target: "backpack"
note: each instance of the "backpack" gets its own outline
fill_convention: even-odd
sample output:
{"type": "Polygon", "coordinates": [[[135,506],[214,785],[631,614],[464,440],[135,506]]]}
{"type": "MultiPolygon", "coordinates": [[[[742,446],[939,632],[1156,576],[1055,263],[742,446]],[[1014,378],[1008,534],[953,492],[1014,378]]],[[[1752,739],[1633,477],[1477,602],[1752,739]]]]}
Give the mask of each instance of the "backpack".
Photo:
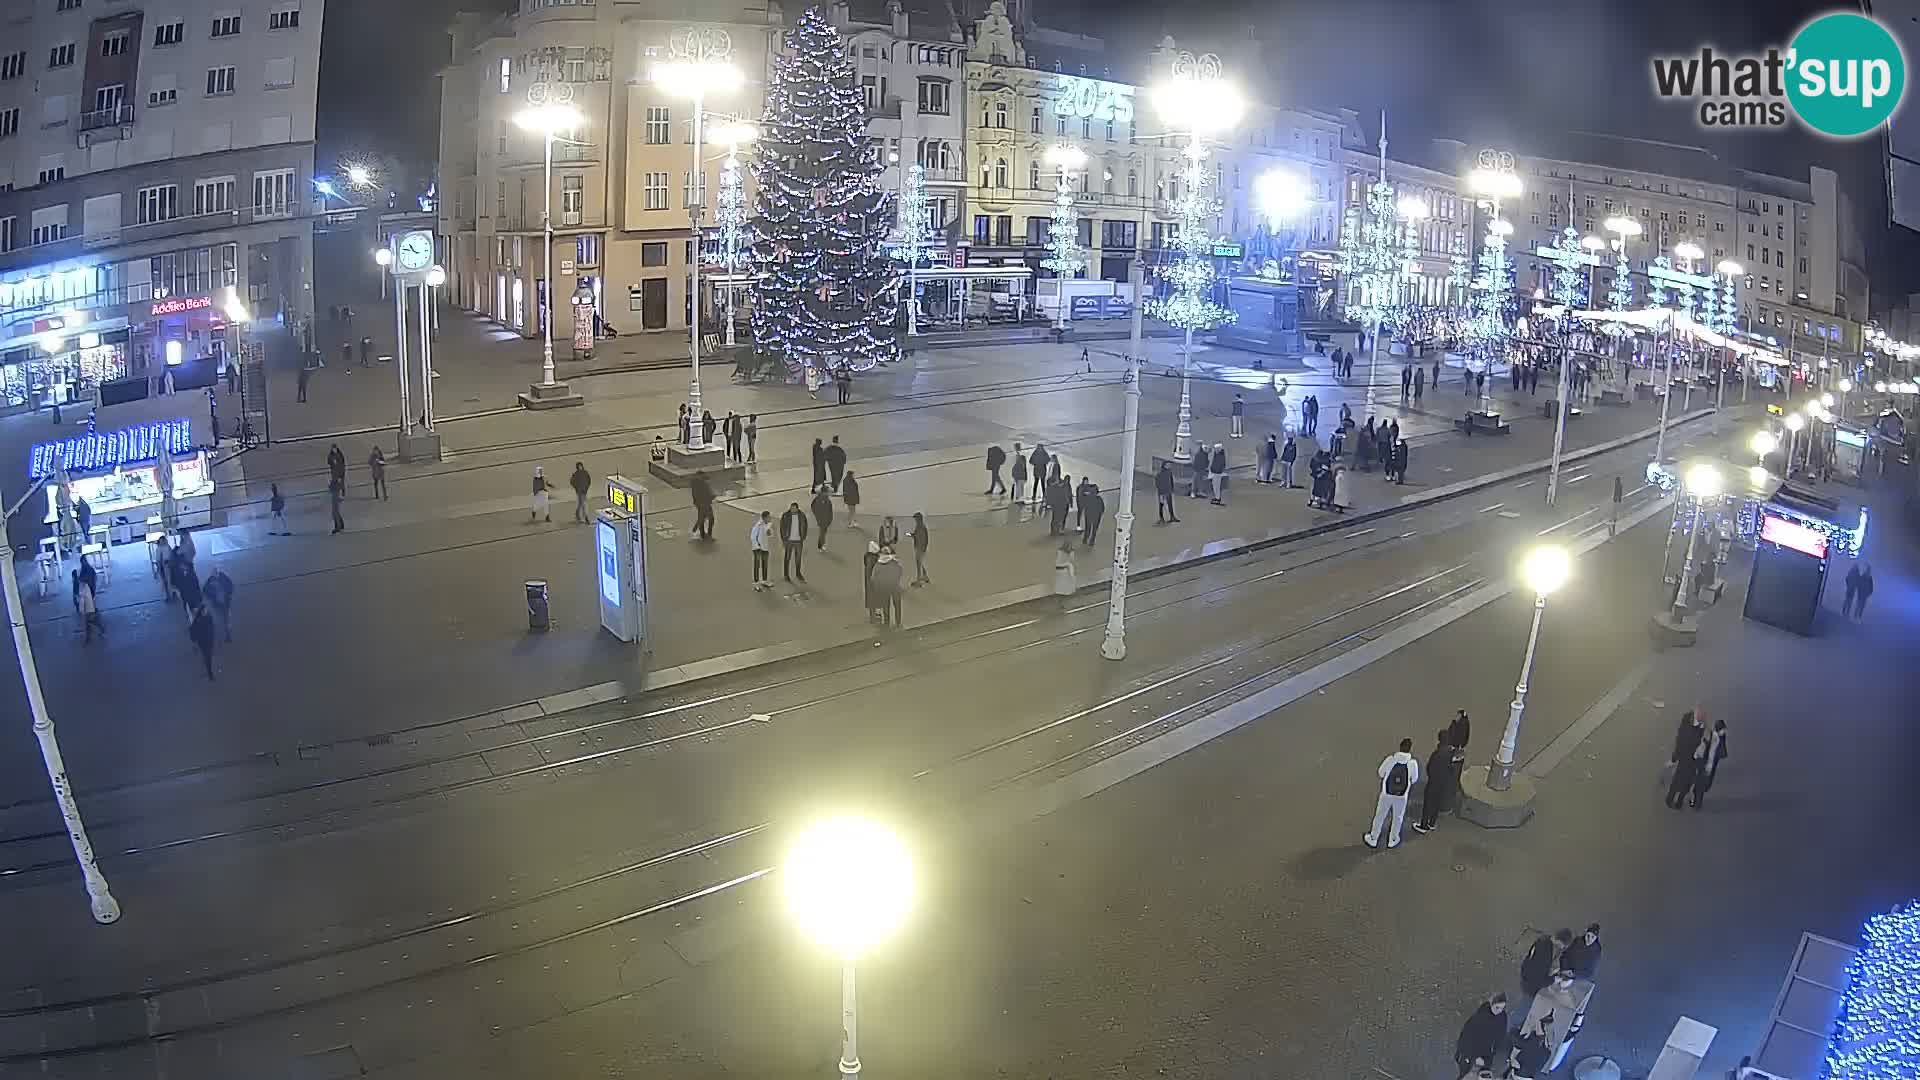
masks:
{"type": "Polygon", "coordinates": [[[1407,794],[1409,787],[1409,773],[1405,762],[1396,762],[1384,780],[1384,792],[1391,796],[1401,796],[1407,794]]]}

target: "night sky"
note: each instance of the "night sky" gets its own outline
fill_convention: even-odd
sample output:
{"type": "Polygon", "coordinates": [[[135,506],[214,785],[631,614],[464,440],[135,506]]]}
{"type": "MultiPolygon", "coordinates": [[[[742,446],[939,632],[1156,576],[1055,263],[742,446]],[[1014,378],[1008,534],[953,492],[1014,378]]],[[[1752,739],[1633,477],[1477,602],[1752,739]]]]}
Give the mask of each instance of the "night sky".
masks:
{"type": "MultiPolygon", "coordinates": [[[[1211,0],[1175,5],[1145,0],[1037,0],[1043,21],[1106,35],[1115,48],[1141,47],[1167,32],[1198,48],[1253,37],[1262,43],[1269,99],[1388,113],[1389,135],[1432,136],[1525,147],[1530,133],[1563,130],[1597,131],[1710,147],[1735,165],[1801,179],[1814,160],[1835,168],[1861,208],[1878,305],[1895,292],[1920,289],[1920,236],[1885,226],[1884,187],[1877,140],[1835,143],[1788,129],[1734,137],[1707,135],[1688,108],[1656,101],[1647,75],[1650,55],[1695,53],[1703,44],[1737,52],[1784,44],[1809,16],[1846,5],[1770,0],[1747,0],[1734,20],[1726,3],[1674,0],[1533,3],[1522,0],[1211,0]]],[[[329,0],[321,74],[319,114],[320,161],[371,149],[429,168],[437,146],[438,71],[446,58],[445,26],[454,10],[504,10],[513,0],[329,0]]]]}

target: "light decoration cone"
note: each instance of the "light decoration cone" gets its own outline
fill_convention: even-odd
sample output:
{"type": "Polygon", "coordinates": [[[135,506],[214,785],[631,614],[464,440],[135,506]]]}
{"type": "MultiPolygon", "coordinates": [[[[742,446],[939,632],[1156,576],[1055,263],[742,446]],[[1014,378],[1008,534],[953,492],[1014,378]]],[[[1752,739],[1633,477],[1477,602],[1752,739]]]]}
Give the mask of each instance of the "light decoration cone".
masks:
{"type": "Polygon", "coordinates": [[[1211,299],[1214,281],[1212,224],[1218,219],[1219,202],[1207,191],[1211,173],[1202,166],[1207,150],[1197,140],[1184,149],[1186,159],[1182,195],[1177,207],[1181,219],[1174,263],[1160,271],[1161,279],[1172,287],[1169,297],[1148,303],[1148,313],[1178,329],[1203,331],[1233,322],[1234,312],[1211,299]]]}
{"type": "Polygon", "coordinates": [[[1868,919],[1862,929],[1860,947],[1848,965],[1846,989],[1827,1049],[1823,1076],[1832,1080],[1909,1080],[1920,1075],[1920,903],[1911,903],[1868,919]]]}
{"type": "Polygon", "coordinates": [[[916,163],[908,167],[904,189],[901,196],[897,237],[894,247],[895,256],[910,267],[917,269],[926,265],[926,259],[936,245],[930,224],[931,203],[927,193],[925,170],[921,164],[916,163]]]}
{"type": "Polygon", "coordinates": [[[1478,258],[1478,268],[1473,284],[1473,314],[1467,326],[1467,343],[1483,364],[1504,354],[1511,326],[1507,316],[1513,292],[1515,273],[1514,264],[1506,254],[1506,237],[1512,233],[1511,224],[1502,218],[1491,221],[1478,258]]]}
{"type": "MultiPolygon", "coordinates": [[[[1077,220],[1073,205],[1070,173],[1084,167],[1086,155],[1076,148],[1062,146],[1049,151],[1046,156],[1047,162],[1057,169],[1056,191],[1049,229],[1048,253],[1041,265],[1061,279],[1072,278],[1087,265],[1086,253],[1077,241],[1077,220]]],[[[1061,296],[1064,303],[1064,290],[1061,296]]]]}
{"type": "Polygon", "coordinates": [[[1418,256],[1417,235],[1403,226],[1398,198],[1392,185],[1380,178],[1368,187],[1363,205],[1349,207],[1338,250],[1337,268],[1351,289],[1344,304],[1349,318],[1361,324],[1370,335],[1397,324],[1405,313],[1400,287],[1410,262],[1418,256]]]}

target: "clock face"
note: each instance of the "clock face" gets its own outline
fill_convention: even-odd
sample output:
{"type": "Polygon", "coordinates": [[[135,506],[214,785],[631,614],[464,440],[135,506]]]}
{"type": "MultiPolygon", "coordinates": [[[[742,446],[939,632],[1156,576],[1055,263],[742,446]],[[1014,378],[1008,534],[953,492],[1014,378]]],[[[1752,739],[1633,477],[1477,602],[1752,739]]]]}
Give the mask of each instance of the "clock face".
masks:
{"type": "Polygon", "coordinates": [[[416,271],[425,269],[431,265],[434,257],[434,243],[432,234],[425,232],[411,232],[402,236],[397,244],[396,260],[400,268],[407,271],[416,271]]]}

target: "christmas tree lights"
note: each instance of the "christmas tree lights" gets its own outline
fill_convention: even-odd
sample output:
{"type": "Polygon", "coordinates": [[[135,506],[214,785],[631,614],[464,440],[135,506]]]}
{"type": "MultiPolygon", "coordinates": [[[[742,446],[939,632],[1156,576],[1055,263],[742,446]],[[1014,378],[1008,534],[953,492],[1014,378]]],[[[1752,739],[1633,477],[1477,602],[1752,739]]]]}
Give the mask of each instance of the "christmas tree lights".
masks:
{"type": "MultiPolygon", "coordinates": [[[[1649,302],[1651,306],[1659,308],[1668,307],[1671,301],[1670,291],[1664,282],[1657,276],[1649,274],[1649,302]]],[[[1652,269],[1665,273],[1673,270],[1670,257],[1663,254],[1652,260],[1652,269]]]]}
{"type": "Polygon", "coordinates": [[[1196,139],[1187,148],[1183,191],[1178,206],[1181,217],[1179,233],[1175,241],[1176,258],[1172,264],[1160,270],[1159,277],[1173,288],[1170,296],[1150,302],[1147,313],[1191,334],[1194,330],[1207,330],[1233,321],[1231,310],[1213,301],[1212,225],[1219,213],[1218,201],[1207,193],[1209,172],[1201,167],[1206,150],[1196,139]]]}
{"type": "Polygon", "coordinates": [[[1087,265],[1086,253],[1077,241],[1077,223],[1068,182],[1063,171],[1057,184],[1049,231],[1048,256],[1043,259],[1042,266],[1051,271],[1060,279],[1072,278],[1087,265]]]}
{"type": "Polygon", "coordinates": [[[1862,930],[1862,945],[1849,965],[1847,990],[1829,1043],[1823,1075],[1826,1080],[1915,1080],[1920,1077],[1920,903],[1913,903],[1869,919],[1862,930]]]}
{"type": "MultiPolygon", "coordinates": [[[[748,248],[751,242],[751,233],[744,187],[744,170],[735,153],[730,152],[723,163],[717,195],[717,211],[720,245],[720,260],[723,272],[729,275],[738,274],[749,266],[748,248]]],[[[734,345],[734,298],[737,290],[733,282],[729,282],[725,294],[725,344],[734,345]]]]}
{"type": "MultiPolygon", "coordinates": [[[[1625,253],[1625,246],[1622,242],[1616,249],[1615,273],[1608,294],[1609,310],[1625,313],[1633,300],[1633,291],[1629,261],[1625,253]]],[[[1622,322],[1610,322],[1603,325],[1603,331],[1611,337],[1622,337],[1631,333],[1631,327],[1622,322]]]]}
{"type": "Polygon", "coordinates": [[[923,165],[916,163],[907,169],[897,217],[898,233],[893,248],[895,257],[904,262],[908,268],[907,283],[908,333],[918,334],[917,270],[924,265],[937,245],[931,222],[931,202],[928,198],[923,165]]]}
{"type": "Polygon", "coordinates": [[[864,100],[843,40],[819,8],[809,8],[786,36],[785,49],[774,56],[754,169],[757,192],[752,263],[755,273],[752,323],[755,345],[763,353],[783,359],[791,373],[846,364],[860,371],[897,356],[898,342],[893,328],[898,276],[884,249],[894,201],[878,189],[878,170],[865,129],[864,100]]]}

